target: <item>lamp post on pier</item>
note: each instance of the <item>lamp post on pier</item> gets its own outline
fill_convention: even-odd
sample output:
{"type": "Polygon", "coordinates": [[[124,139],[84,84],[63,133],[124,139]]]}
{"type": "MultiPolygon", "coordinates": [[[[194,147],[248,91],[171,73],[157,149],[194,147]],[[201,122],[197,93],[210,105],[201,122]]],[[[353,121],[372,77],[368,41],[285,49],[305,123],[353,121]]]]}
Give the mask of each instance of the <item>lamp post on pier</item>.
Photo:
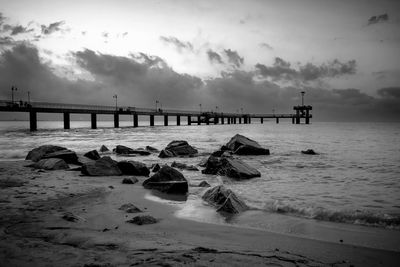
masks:
{"type": "Polygon", "coordinates": [[[13,86],[11,87],[12,95],[12,102],[14,105],[14,91],[17,91],[17,87],[13,86]]]}
{"type": "Polygon", "coordinates": [[[117,99],[118,97],[116,93],[114,96],[113,94],[113,98],[115,98],[115,109],[118,110],[118,106],[117,99]]]}
{"type": "Polygon", "coordinates": [[[30,104],[30,91],[27,92],[28,98],[28,104],[30,104]]]}
{"type": "Polygon", "coordinates": [[[156,105],[156,113],[158,109],[157,110],[159,101],[157,100],[155,101],[156,105]]]}
{"type": "Polygon", "coordinates": [[[302,102],[302,106],[304,106],[304,97],[305,91],[301,91],[302,102]]]}
{"type": "Polygon", "coordinates": [[[202,113],[202,104],[200,103],[199,105],[200,113],[202,113]]]}

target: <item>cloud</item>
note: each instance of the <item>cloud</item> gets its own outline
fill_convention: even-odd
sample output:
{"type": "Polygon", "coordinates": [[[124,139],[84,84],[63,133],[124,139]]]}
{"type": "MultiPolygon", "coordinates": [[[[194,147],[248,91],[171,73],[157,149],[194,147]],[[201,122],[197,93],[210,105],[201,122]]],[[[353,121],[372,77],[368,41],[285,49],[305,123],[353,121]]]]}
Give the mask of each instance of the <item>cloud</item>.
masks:
{"type": "Polygon", "coordinates": [[[343,63],[336,59],[327,63],[322,64],[318,66],[311,63],[307,63],[304,65],[300,65],[298,70],[292,68],[290,63],[282,59],[283,58],[276,57],[273,66],[267,66],[260,63],[256,64],[256,68],[259,74],[264,77],[269,78],[275,81],[280,81],[278,80],[287,81],[296,81],[305,82],[318,80],[324,78],[329,78],[341,76],[346,75],[351,75],[356,73],[356,67],[357,65],[355,60],[351,60],[343,63]]]}
{"type": "Polygon", "coordinates": [[[100,35],[104,38],[108,38],[109,37],[109,33],[108,32],[104,32],[100,35]]]}
{"type": "Polygon", "coordinates": [[[262,43],[260,43],[259,46],[266,49],[271,50],[273,50],[273,47],[270,45],[264,42],[262,43]]]}
{"type": "Polygon", "coordinates": [[[237,52],[230,49],[225,49],[224,52],[227,57],[228,57],[228,61],[234,65],[234,66],[239,67],[244,63],[244,58],[239,56],[239,54],[237,52]]]}
{"type": "Polygon", "coordinates": [[[13,38],[8,36],[0,36],[0,45],[5,46],[11,46],[15,44],[15,42],[13,38]]]}
{"type": "Polygon", "coordinates": [[[382,22],[385,22],[389,20],[389,17],[387,13],[383,14],[377,16],[373,16],[369,18],[371,19],[368,20],[368,25],[374,24],[382,22]]]}
{"type": "Polygon", "coordinates": [[[222,58],[218,53],[213,51],[214,50],[209,49],[207,52],[207,55],[210,62],[215,63],[223,64],[223,62],[222,58]]]}
{"type": "MultiPolygon", "coordinates": [[[[257,73],[253,71],[234,70],[222,73],[221,77],[207,79],[203,81],[195,76],[177,73],[161,58],[143,53],[135,53],[128,57],[103,54],[87,49],[72,53],[71,57],[77,62],[73,69],[80,69],[89,75],[91,79],[68,79],[55,74],[55,66],[42,60],[36,47],[23,43],[1,52],[0,57],[0,88],[8,88],[15,84],[18,88],[17,100],[26,98],[25,94],[29,89],[33,101],[41,101],[89,104],[112,105],[112,95],[118,94],[121,106],[153,107],[156,99],[162,102],[164,108],[187,109],[197,109],[200,102],[205,110],[211,110],[218,106],[220,111],[229,112],[243,108],[244,112],[269,113],[274,109],[278,113],[293,113],[293,106],[301,103],[300,91],[305,91],[305,103],[313,106],[314,120],[334,121],[349,120],[353,121],[372,120],[399,120],[400,106],[400,87],[381,88],[377,91],[378,97],[369,96],[358,89],[326,89],[319,87],[304,86],[298,87],[277,85],[274,81],[257,79],[257,73]]],[[[277,68],[293,70],[290,63],[280,58],[276,59],[275,64],[270,68],[277,68]]],[[[9,99],[9,91],[1,90],[0,97],[4,99],[9,99]]],[[[295,75],[300,75],[297,69],[295,75]]]]}
{"type": "Polygon", "coordinates": [[[185,42],[181,41],[175,37],[171,36],[170,37],[160,36],[160,40],[165,43],[168,44],[172,44],[178,51],[179,52],[183,52],[181,51],[186,50],[193,51],[193,45],[189,42],[185,42]]]}
{"type": "Polygon", "coordinates": [[[29,29],[26,27],[21,26],[23,25],[18,25],[14,26],[7,24],[6,23],[3,27],[3,30],[6,31],[11,31],[11,35],[16,35],[31,32],[33,31],[33,29],[29,29]]]}
{"type": "Polygon", "coordinates": [[[390,98],[399,99],[400,101],[400,87],[389,87],[385,88],[382,88],[378,90],[377,91],[378,95],[385,98],[390,98]]]}
{"type": "Polygon", "coordinates": [[[41,25],[41,30],[42,34],[47,35],[51,34],[58,31],[62,31],[61,25],[65,24],[65,21],[58,21],[60,22],[55,22],[48,25],[49,26],[43,25],[41,25]]]}

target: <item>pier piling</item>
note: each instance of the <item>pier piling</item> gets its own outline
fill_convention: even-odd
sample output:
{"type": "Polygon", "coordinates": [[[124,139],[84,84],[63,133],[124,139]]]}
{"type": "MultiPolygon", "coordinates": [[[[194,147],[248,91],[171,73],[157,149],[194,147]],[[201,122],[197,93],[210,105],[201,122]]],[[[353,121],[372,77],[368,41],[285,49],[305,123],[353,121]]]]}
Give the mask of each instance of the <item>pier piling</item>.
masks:
{"type": "Polygon", "coordinates": [[[36,131],[37,129],[37,112],[33,111],[30,111],[30,131],[36,131]]]}
{"type": "Polygon", "coordinates": [[[180,115],[178,115],[177,114],[176,119],[177,126],[180,126],[181,125],[180,120],[180,115]]]}
{"type": "Polygon", "coordinates": [[[150,115],[150,126],[154,126],[154,115],[150,115]]]}
{"type": "Polygon", "coordinates": [[[95,113],[91,113],[91,129],[97,129],[97,114],[95,113]]]}
{"type": "Polygon", "coordinates": [[[133,127],[138,127],[138,116],[139,115],[135,114],[133,116],[133,127]]]}
{"type": "Polygon", "coordinates": [[[260,118],[260,123],[263,124],[263,117],[260,118]]]}
{"type": "Polygon", "coordinates": [[[119,128],[119,114],[118,113],[114,113],[114,128],[119,128]]]}
{"type": "Polygon", "coordinates": [[[187,116],[187,124],[190,125],[191,125],[191,116],[187,116]]]}
{"type": "Polygon", "coordinates": [[[168,126],[168,115],[164,115],[164,126],[168,126]]]}
{"type": "Polygon", "coordinates": [[[64,129],[70,129],[70,114],[69,112],[65,112],[63,113],[64,125],[64,129]]]}

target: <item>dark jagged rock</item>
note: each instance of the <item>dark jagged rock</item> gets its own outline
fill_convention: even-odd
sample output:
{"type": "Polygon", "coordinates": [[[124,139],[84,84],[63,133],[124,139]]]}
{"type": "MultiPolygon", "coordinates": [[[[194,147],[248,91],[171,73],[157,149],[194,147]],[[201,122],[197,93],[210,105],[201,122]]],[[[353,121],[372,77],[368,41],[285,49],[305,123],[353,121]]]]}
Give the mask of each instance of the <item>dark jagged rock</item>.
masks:
{"type": "Polygon", "coordinates": [[[148,176],[150,173],[150,171],[145,164],[140,162],[134,161],[121,161],[117,163],[120,170],[121,170],[124,175],[131,175],[144,176],[148,176]]]}
{"type": "Polygon", "coordinates": [[[245,203],[245,202],[235,195],[233,191],[224,187],[223,185],[219,185],[206,191],[202,198],[204,200],[208,203],[216,207],[218,212],[223,212],[231,214],[239,213],[243,211],[250,209],[245,203]]]}
{"type": "Polygon", "coordinates": [[[242,161],[238,159],[228,158],[224,157],[220,158],[210,156],[207,162],[206,167],[202,172],[204,174],[215,174],[222,175],[237,179],[249,179],[255,177],[259,177],[262,175],[256,169],[250,166],[242,161]]]}
{"type": "Polygon", "coordinates": [[[154,189],[160,191],[164,193],[173,194],[180,194],[180,195],[188,193],[188,183],[182,173],[171,167],[165,165],[156,173],[148,179],[143,182],[143,186],[148,189],[154,189]]]}
{"type": "Polygon", "coordinates": [[[29,165],[29,167],[32,167],[36,169],[55,170],[58,170],[69,169],[69,167],[67,163],[62,159],[55,158],[52,158],[48,159],[43,159],[33,164],[29,165]]]}
{"type": "Polygon", "coordinates": [[[97,160],[101,158],[98,152],[96,151],[98,150],[92,150],[88,152],[83,155],[88,158],[93,160],[97,160]]]}
{"type": "Polygon", "coordinates": [[[125,178],[122,180],[122,184],[134,184],[138,182],[138,179],[134,177],[135,178],[125,178]]]}
{"type": "Polygon", "coordinates": [[[82,165],[94,162],[96,160],[93,160],[89,158],[82,155],[78,155],[77,163],[75,164],[80,165],[82,165]]]}
{"type": "Polygon", "coordinates": [[[171,167],[182,169],[193,171],[198,171],[200,170],[196,167],[192,165],[187,165],[183,163],[176,162],[174,161],[171,165],[171,167]]]}
{"type": "Polygon", "coordinates": [[[172,151],[166,150],[162,150],[159,155],[158,157],[162,158],[175,157],[175,155],[172,151]]]}
{"type": "Polygon", "coordinates": [[[149,215],[144,215],[142,216],[137,216],[127,221],[126,222],[138,225],[154,224],[158,222],[159,220],[149,215]]]}
{"type": "Polygon", "coordinates": [[[136,154],[144,156],[146,155],[150,155],[151,153],[149,151],[141,150],[137,150],[121,145],[117,145],[115,149],[115,153],[123,155],[136,154]]]}
{"type": "Polygon", "coordinates": [[[81,218],[77,216],[70,212],[67,212],[63,214],[62,219],[72,222],[76,222],[80,220],[81,220],[81,218]]]}
{"type": "Polygon", "coordinates": [[[130,203],[126,204],[124,204],[118,209],[121,210],[122,210],[126,212],[127,213],[138,213],[143,212],[143,211],[134,205],[130,203]]]}
{"type": "Polygon", "coordinates": [[[204,181],[203,181],[199,183],[198,187],[211,187],[211,186],[208,182],[204,181]]]}
{"type": "Polygon", "coordinates": [[[116,176],[123,175],[121,171],[118,167],[117,162],[113,160],[109,157],[105,156],[94,162],[88,163],[83,165],[81,170],[82,174],[90,176],[116,176]]]}
{"type": "Polygon", "coordinates": [[[56,158],[63,159],[66,163],[71,164],[78,164],[78,158],[77,154],[73,151],[69,150],[60,150],[55,152],[49,153],[43,156],[43,159],[52,158],[56,158]]]}
{"type": "Polygon", "coordinates": [[[62,150],[66,150],[68,149],[63,147],[51,145],[43,145],[41,146],[36,148],[30,151],[26,157],[26,160],[31,160],[36,162],[43,158],[46,154],[48,154],[62,150]]]}
{"type": "Polygon", "coordinates": [[[318,155],[318,153],[317,153],[312,149],[308,149],[304,151],[301,151],[302,154],[313,155],[318,155]]]}
{"type": "Polygon", "coordinates": [[[157,163],[158,164],[154,164],[152,167],[152,172],[158,172],[161,168],[159,164],[157,163]]]}
{"type": "Polygon", "coordinates": [[[235,154],[240,155],[268,155],[270,154],[269,149],[262,148],[257,142],[246,137],[238,134],[236,134],[225,146],[235,154]]]}
{"type": "Polygon", "coordinates": [[[165,149],[160,152],[159,157],[163,158],[164,157],[185,156],[194,156],[199,152],[195,148],[189,145],[187,141],[180,140],[178,141],[173,141],[169,143],[165,149]]]}
{"type": "Polygon", "coordinates": [[[101,146],[99,151],[103,153],[105,152],[109,152],[110,150],[104,145],[101,146]]]}
{"type": "Polygon", "coordinates": [[[159,150],[158,149],[151,146],[146,146],[146,148],[144,148],[148,151],[153,152],[159,152],[159,150]]]}

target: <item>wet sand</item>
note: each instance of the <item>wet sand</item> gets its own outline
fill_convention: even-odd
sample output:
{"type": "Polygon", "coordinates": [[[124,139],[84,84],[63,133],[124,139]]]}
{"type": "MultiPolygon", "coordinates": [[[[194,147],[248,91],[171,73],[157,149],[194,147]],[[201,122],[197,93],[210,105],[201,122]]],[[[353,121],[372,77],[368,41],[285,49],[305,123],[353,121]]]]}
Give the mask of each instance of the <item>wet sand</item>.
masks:
{"type": "Polygon", "coordinates": [[[375,249],[343,243],[327,242],[258,230],[222,225],[204,223],[178,218],[174,215],[176,211],[175,207],[152,201],[145,197],[150,192],[141,186],[144,177],[137,177],[139,182],[132,185],[120,183],[125,176],[113,177],[85,177],[74,171],[39,171],[24,167],[29,162],[21,161],[0,162],[0,266],[183,266],[328,266],[397,266],[400,261],[399,248],[391,250],[375,249]],[[145,212],[139,214],[150,215],[160,220],[157,224],[139,226],[125,222],[138,214],[129,214],[117,208],[126,203],[132,203],[145,212]],[[70,212],[76,216],[77,221],[71,222],[61,218],[66,212],[70,212]]]}

